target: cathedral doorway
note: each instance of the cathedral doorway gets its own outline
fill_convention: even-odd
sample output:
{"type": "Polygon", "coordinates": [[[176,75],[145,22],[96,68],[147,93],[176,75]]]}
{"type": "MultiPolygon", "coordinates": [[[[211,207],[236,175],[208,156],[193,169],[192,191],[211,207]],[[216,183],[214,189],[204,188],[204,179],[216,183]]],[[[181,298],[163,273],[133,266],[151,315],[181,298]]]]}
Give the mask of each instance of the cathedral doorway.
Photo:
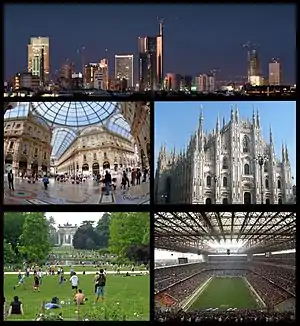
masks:
{"type": "Polygon", "coordinates": [[[211,198],[206,198],[205,204],[207,205],[211,205],[212,203],[211,198]]]}
{"type": "Polygon", "coordinates": [[[266,204],[270,204],[270,199],[268,197],[266,200],[266,204]]]}
{"type": "Polygon", "coordinates": [[[282,204],[282,199],[280,197],[278,200],[278,204],[282,204]]]}
{"type": "Polygon", "coordinates": [[[249,192],[245,192],[244,195],[244,204],[251,204],[251,193],[249,192]]]}
{"type": "Polygon", "coordinates": [[[222,203],[224,204],[228,204],[228,198],[223,198],[222,203]]]}

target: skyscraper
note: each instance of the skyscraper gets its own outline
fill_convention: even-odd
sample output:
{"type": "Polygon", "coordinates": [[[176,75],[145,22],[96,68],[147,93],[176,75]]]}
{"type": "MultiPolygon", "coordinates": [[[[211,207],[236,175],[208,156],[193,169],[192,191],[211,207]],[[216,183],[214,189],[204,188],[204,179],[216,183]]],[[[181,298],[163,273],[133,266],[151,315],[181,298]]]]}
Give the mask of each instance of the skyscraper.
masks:
{"type": "Polygon", "coordinates": [[[133,87],[133,55],[115,55],[115,78],[119,80],[127,79],[127,86],[129,87],[133,87]]]}
{"type": "Polygon", "coordinates": [[[259,60],[258,53],[256,49],[253,49],[248,52],[248,81],[251,85],[256,86],[260,86],[262,83],[262,78],[260,70],[260,65],[259,60]]]}
{"type": "Polygon", "coordinates": [[[36,75],[40,77],[41,82],[44,83],[49,81],[50,68],[49,49],[49,37],[31,37],[30,40],[30,44],[28,44],[28,72],[32,72],[32,75],[36,75]]]}
{"type": "Polygon", "coordinates": [[[160,19],[159,28],[159,35],[152,37],[139,37],[138,40],[139,64],[139,90],[150,90],[162,89],[164,84],[163,63],[163,23],[160,19]]]}
{"type": "Polygon", "coordinates": [[[273,58],[271,62],[269,64],[269,84],[272,85],[280,85],[282,82],[282,76],[281,65],[278,59],[273,58]]]}
{"type": "Polygon", "coordinates": [[[163,77],[164,79],[163,70],[163,22],[164,21],[160,20],[159,27],[159,34],[156,38],[157,44],[156,48],[157,68],[157,80],[158,88],[161,89],[162,89],[163,85],[163,77]]]}
{"type": "Polygon", "coordinates": [[[139,49],[139,90],[153,90],[157,89],[157,41],[156,37],[139,37],[138,41],[139,49]]]}

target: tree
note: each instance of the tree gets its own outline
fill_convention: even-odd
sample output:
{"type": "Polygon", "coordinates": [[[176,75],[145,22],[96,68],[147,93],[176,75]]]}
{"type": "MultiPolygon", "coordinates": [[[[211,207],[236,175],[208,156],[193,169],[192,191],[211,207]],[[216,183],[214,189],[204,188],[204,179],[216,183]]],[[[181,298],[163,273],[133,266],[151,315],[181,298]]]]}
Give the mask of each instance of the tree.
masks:
{"type": "Polygon", "coordinates": [[[108,248],[109,240],[109,235],[110,221],[110,217],[111,217],[110,213],[104,213],[102,217],[99,220],[95,229],[95,230],[99,235],[99,247],[102,248],[108,248]]]}
{"type": "Polygon", "coordinates": [[[12,247],[11,243],[7,242],[5,238],[4,241],[3,245],[4,255],[4,264],[10,264],[15,262],[16,260],[15,252],[14,251],[12,247]]]}
{"type": "Polygon", "coordinates": [[[125,254],[127,258],[131,261],[135,262],[139,264],[148,264],[150,260],[150,247],[149,245],[139,244],[133,244],[126,248],[125,254]]]}
{"type": "Polygon", "coordinates": [[[15,251],[16,248],[19,240],[19,238],[22,233],[23,227],[27,213],[23,212],[7,212],[5,213],[4,214],[4,239],[6,239],[7,243],[11,244],[13,250],[15,251]]]}
{"type": "Polygon", "coordinates": [[[56,245],[57,243],[57,231],[55,227],[55,221],[53,217],[51,215],[47,220],[49,231],[50,241],[52,246],[56,245]]]}
{"type": "Polygon", "coordinates": [[[110,229],[110,233],[109,246],[110,252],[118,255],[122,256],[126,255],[126,250],[130,245],[137,244],[143,244],[147,240],[149,240],[149,236],[145,236],[145,234],[149,234],[150,226],[150,218],[149,213],[141,212],[138,213],[132,212],[128,213],[111,213],[110,229]]]}
{"type": "Polygon", "coordinates": [[[20,239],[19,252],[26,258],[28,262],[33,263],[39,263],[44,262],[47,258],[51,250],[51,246],[49,234],[49,225],[47,220],[43,212],[32,212],[26,214],[26,218],[23,226],[23,230],[20,239]]]}
{"type": "Polygon", "coordinates": [[[73,245],[75,249],[86,249],[90,250],[99,248],[100,237],[98,233],[96,232],[95,231],[92,225],[91,221],[84,221],[80,227],[77,230],[73,238],[73,245]]]}

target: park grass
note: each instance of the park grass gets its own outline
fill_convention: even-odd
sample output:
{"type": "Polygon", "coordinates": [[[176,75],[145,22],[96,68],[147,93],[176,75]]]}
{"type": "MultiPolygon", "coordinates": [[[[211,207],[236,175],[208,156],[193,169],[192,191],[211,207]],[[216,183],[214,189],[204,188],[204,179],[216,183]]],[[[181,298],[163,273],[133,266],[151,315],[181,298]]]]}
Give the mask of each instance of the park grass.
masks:
{"type": "Polygon", "coordinates": [[[68,298],[73,299],[74,294],[68,281],[69,275],[66,275],[67,282],[59,286],[58,276],[45,276],[39,292],[34,292],[32,287],[33,285],[33,277],[26,278],[26,291],[23,286],[17,287],[15,291],[13,288],[17,283],[17,275],[5,275],[4,282],[4,294],[7,306],[9,305],[15,295],[17,295],[23,304],[24,316],[11,316],[6,320],[33,320],[37,314],[42,312],[42,302],[49,302],[55,296],[66,303],[62,305],[62,309],[57,309],[53,311],[56,313],[62,312],[64,320],[82,320],[91,316],[97,316],[97,320],[122,320],[149,321],[150,317],[149,297],[150,293],[150,275],[124,277],[117,275],[108,275],[104,303],[99,301],[96,306],[93,304],[94,300],[94,282],[93,284],[94,275],[79,275],[79,286],[83,291],[88,299],[84,306],[80,306],[79,315],[75,312],[77,310],[74,303],[67,304],[68,298]]]}
{"type": "Polygon", "coordinates": [[[259,307],[254,297],[243,278],[219,277],[214,277],[208,285],[195,301],[189,310],[191,311],[201,309],[215,308],[224,309],[232,308],[243,309],[255,309],[259,307]]]}
{"type": "MultiPolygon", "coordinates": [[[[100,268],[106,269],[108,271],[116,271],[116,267],[113,266],[99,265],[99,267],[98,267],[94,265],[85,265],[84,267],[80,265],[72,265],[72,270],[76,271],[74,272],[90,271],[99,271],[100,268]]],[[[146,271],[146,267],[142,265],[141,266],[135,267],[135,271],[146,271]]],[[[120,267],[120,271],[131,271],[131,266],[126,266],[124,267],[120,267]]],[[[10,269],[6,267],[4,267],[4,271],[7,272],[16,272],[19,270],[17,269],[10,269]]],[[[69,273],[71,269],[70,266],[63,266],[64,271],[65,273],[69,273]]],[[[46,269],[44,266],[43,269],[44,273],[46,270],[46,269]]],[[[58,265],[55,267],[56,269],[57,272],[57,267],[61,265],[58,265]]],[[[22,272],[24,269],[23,267],[22,272]]]]}

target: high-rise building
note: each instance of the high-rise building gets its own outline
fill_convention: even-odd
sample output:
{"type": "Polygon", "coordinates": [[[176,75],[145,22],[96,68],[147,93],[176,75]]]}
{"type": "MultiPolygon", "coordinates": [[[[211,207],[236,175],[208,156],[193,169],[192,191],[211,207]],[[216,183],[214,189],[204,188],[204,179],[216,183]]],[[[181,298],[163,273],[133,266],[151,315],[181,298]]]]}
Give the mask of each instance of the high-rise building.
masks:
{"type": "Polygon", "coordinates": [[[258,53],[256,49],[250,49],[248,53],[248,83],[249,83],[254,86],[258,86],[262,85],[262,78],[260,70],[260,65],[259,60],[258,53]]]}
{"type": "Polygon", "coordinates": [[[157,85],[159,89],[162,89],[163,87],[163,76],[164,78],[163,71],[163,24],[162,19],[159,24],[159,34],[156,38],[157,43],[156,47],[157,75],[157,85]]]}
{"type": "MultiPolygon", "coordinates": [[[[101,89],[106,90],[108,90],[109,77],[108,70],[108,60],[106,59],[102,59],[99,64],[99,70],[102,74],[102,79],[103,83],[102,84],[103,88],[101,89]]],[[[133,70],[133,65],[132,68],[133,70]]],[[[133,62],[133,59],[132,60],[133,62]]]]}
{"type": "Polygon", "coordinates": [[[85,69],[84,73],[85,79],[85,86],[88,88],[93,88],[94,86],[94,77],[95,71],[97,71],[99,67],[100,66],[96,63],[90,63],[86,65],[85,64],[85,69]]]}
{"type": "Polygon", "coordinates": [[[272,85],[281,85],[282,83],[282,75],[281,64],[278,59],[273,58],[271,62],[269,64],[269,84],[272,85]]]}
{"type": "Polygon", "coordinates": [[[138,40],[139,64],[139,90],[150,90],[162,89],[165,82],[164,78],[163,69],[163,24],[162,19],[159,24],[159,34],[154,37],[139,37],[138,40]]]}
{"type": "Polygon", "coordinates": [[[213,92],[215,89],[215,77],[212,75],[203,74],[199,74],[199,75],[195,77],[195,81],[194,86],[195,86],[197,91],[200,92],[213,92]]]}
{"type": "Polygon", "coordinates": [[[132,88],[133,86],[133,55],[115,55],[115,77],[116,79],[121,80],[126,79],[127,81],[127,87],[132,88]]]}
{"type": "Polygon", "coordinates": [[[157,90],[157,41],[156,37],[139,37],[138,41],[139,47],[139,90],[157,90]]]}
{"type": "Polygon", "coordinates": [[[30,72],[34,75],[39,76],[41,83],[44,84],[49,81],[50,68],[49,47],[49,37],[31,37],[30,40],[30,44],[28,44],[28,72],[30,72]]]}

